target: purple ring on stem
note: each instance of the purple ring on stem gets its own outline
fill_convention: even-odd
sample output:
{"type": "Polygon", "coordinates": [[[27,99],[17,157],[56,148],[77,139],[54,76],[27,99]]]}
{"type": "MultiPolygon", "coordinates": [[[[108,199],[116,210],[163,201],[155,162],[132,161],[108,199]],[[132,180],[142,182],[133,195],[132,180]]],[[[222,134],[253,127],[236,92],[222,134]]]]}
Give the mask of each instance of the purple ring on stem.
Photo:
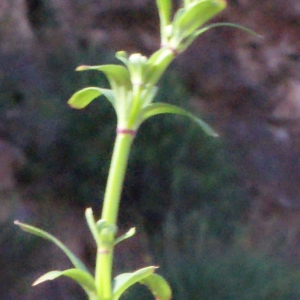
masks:
{"type": "Polygon", "coordinates": [[[180,53],[179,51],[178,53],[178,50],[168,45],[162,45],[161,48],[162,50],[164,48],[170,50],[173,54],[176,58],[180,53]]]}
{"type": "Polygon", "coordinates": [[[132,129],[129,129],[117,128],[116,132],[118,133],[116,134],[128,134],[133,136],[134,137],[136,135],[137,131],[132,129]]]}

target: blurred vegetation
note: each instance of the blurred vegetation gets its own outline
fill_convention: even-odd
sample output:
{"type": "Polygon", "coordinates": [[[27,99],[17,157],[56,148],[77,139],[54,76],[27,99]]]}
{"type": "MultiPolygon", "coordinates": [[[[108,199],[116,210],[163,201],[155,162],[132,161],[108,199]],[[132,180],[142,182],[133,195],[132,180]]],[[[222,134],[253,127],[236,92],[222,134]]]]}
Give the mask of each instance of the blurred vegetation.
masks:
{"type": "MultiPolygon", "coordinates": [[[[299,271],[289,269],[281,263],[272,260],[259,254],[254,254],[250,252],[245,252],[237,248],[233,248],[221,255],[204,255],[196,257],[191,257],[177,256],[173,262],[174,266],[171,268],[165,268],[164,273],[173,287],[173,299],[177,300],[181,299],[196,300],[206,299],[211,300],[268,300],[299,299],[300,295],[299,283],[299,271]]],[[[122,299],[142,299],[149,300],[153,299],[149,292],[142,286],[136,286],[127,292],[122,299]]]]}
{"type": "MultiPolygon", "coordinates": [[[[260,300],[273,299],[299,299],[300,295],[299,283],[299,270],[288,269],[282,262],[274,261],[262,253],[254,253],[250,251],[245,251],[236,246],[231,246],[224,251],[224,248],[220,253],[214,248],[202,246],[206,251],[193,255],[178,254],[172,256],[174,266],[167,268],[169,279],[172,284],[174,291],[174,299],[185,299],[196,300],[200,299],[231,300],[249,300],[256,299],[260,300]],[[208,250],[212,251],[209,254],[208,250]]],[[[225,247],[216,243],[214,247],[225,247]]]]}
{"type": "MultiPolygon", "coordinates": [[[[288,266],[282,261],[275,260],[262,251],[242,249],[238,244],[225,245],[217,239],[203,236],[203,232],[199,230],[197,235],[188,243],[183,240],[180,249],[171,242],[169,238],[165,239],[164,244],[164,255],[161,256],[162,264],[159,270],[169,281],[173,289],[173,300],[183,299],[194,300],[206,299],[213,300],[268,300],[299,299],[300,295],[299,280],[300,277],[299,266],[288,266]]],[[[140,285],[132,288],[124,295],[123,300],[136,299],[142,299],[149,300],[153,299],[151,294],[145,287],[140,285]]],[[[203,222],[199,219],[199,227],[203,226],[203,222]]]]}

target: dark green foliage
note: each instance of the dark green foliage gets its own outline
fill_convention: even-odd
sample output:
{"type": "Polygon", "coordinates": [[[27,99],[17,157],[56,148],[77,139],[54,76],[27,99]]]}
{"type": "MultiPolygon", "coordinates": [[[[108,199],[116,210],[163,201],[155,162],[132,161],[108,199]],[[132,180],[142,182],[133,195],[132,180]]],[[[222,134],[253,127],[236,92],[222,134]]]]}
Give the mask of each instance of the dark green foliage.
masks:
{"type": "MultiPolygon", "coordinates": [[[[184,249],[172,248],[165,244],[164,264],[160,270],[170,283],[173,289],[173,300],[199,300],[203,299],[212,300],[268,300],[299,299],[300,295],[300,291],[299,284],[300,274],[298,270],[289,268],[282,262],[275,261],[261,252],[244,251],[238,245],[225,246],[218,241],[205,238],[200,251],[193,254],[190,248],[194,248],[195,244],[184,245],[184,249]]],[[[134,299],[153,299],[149,292],[142,286],[138,285],[128,290],[121,300],[134,299]]]]}
{"type": "Polygon", "coordinates": [[[211,139],[198,132],[196,128],[191,128],[186,136],[185,142],[177,158],[176,166],[174,170],[173,191],[175,202],[175,212],[179,219],[178,220],[182,219],[181,214],[182,208],[187,213],[200,210],[209,224],[209,227],[215,235],[221,236],[224,238],[228,238],[234,229],[234,225],[243,215],[248,203],[247,198],[246,190],[239,179],[238,174],[230,156],[226,153],[226,149],[222,140],[211,139]]]}
{"type": "Polygon", "coordinates": [[[162,248],[164,252],[161,269],[173,288],[174,300],[184,299],[195,300],[201,299],[218,300],[234,300],[299,299],[300,295],[299,281],[300,275],[298,265],[291,269],[283,260],[271,258],[263,249],[241,248],[240,228],[244,225],[236,222],[230,243],[219,236],[214,236],[210,228],[215,224],[200,210],[182,214],[181,222],[177,224],[174,213],[170,212],[165,223],[162,241],[162,248]]]}
{"type": "MultiPolygon", "coordinates": [[[[182,255],[172,256],[175,266],[169,269],[169,278],[174,289],[174,300],[184,299],[195,300],[203,299],[214,300],[266,300],[299,299],[300,295],[299,283],[300,275],[299,271],[289,269],[282,263],[274,261],[261,253],[253,253],[242,250],[235,246],[231,246],[230,248],[221,253],[217,253],[216,249],[211,248],[209,253],[204,252],[195,257],[182,255]]],[[[224,246],[216,244],[215,246],[223,247],[224,246]]]]}

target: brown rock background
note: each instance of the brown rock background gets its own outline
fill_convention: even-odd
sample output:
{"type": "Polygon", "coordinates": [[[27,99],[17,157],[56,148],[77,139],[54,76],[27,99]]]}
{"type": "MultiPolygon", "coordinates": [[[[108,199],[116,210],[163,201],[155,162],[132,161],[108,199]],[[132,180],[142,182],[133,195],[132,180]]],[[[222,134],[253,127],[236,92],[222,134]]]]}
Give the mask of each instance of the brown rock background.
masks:
{"type": "MultiPolygon", "coordinates": [[[[237,242],[247,249],[263,248],[273,254],[279,254],[294,263],[299,263],[300,201],[300,166],[299,162],[300,142],[299,120],[300,116],[300,5],[297,0],[264,0],[230,0],[226,11],[217,17],[215,21],[237,23],[250,28],[260,34],[262,38],[228,27],[214,29],[202,35],[187,52],[179,57],[172,68],[181,74],[183,82],[192,92],[190,105],[207,116],[220,133],[227,146],[227,151],[237,166],[241,184],[247,191],[250,200],[248,209],[244,216],[244,226],[243,237],[237,242]]],[[[48,214],[49,206],[58,214],[66,215],[63,219],[69,224],[77,224],[76,217],[82,209],[74,206],[71,200],[61,205],[59,200],[52,203],[53,187],[63,188],[71,174],[63,173],[65,154],[60,151],[59,159],[57,173],[40,176],[45,173],[39,162],[31,159],[32,154],[51,163],[51,149],[61,142],[58,138],[64,131],[69,121],[68,108],[64,103],[74,90],[74,85],[78,88],[89,84],[91,78],[78,76],[71,71],[81,63],[100,63],[113,60],[110,51],[121,50],[151,54],[159,45],[157,15],[154,1],[58,0],[0,0],[0,129],[1,133],[0,156],[0,187],[9,181],[11,197],[20,204],[13,213],[17,218],[44,223],[37,217],[44,209],[45,223],[55,223],[48,214]],[[16,183],[11,174],[21,162],[26,162],[30,170],[36,174],[32,180],[26,176],[16,183]],[[42,194],[48,194],[43,204],[36,200],[42,194]]],[[[89,260],[91,244],[85,237],[86,227],[79,228],[70,226],[70,232],[80,232],[79,242],[68,241],[79,254],[89,260]]],[[[137,265],[149,260],[146,238],[143,233],[137,243],[144,253],[137,265]]],[[[22,297],[22,292],[16,292],[13,299],[33,299],[38,292],[31,292],[27,298],[22,297]]],[[[176,203],[169,203],[166,215],[171,216],[177,209],[176,203]]],[[[7,195],[1,192],[3,210],[6,211],[7,195]]],[[[109,158],[110,147],[105,146],[104,158],[109,158]]],[[[136,249],[133,244],[128,250],[128,257],[136,249]]],[[[62,224],[57,228],[53,227],[53,232],[61,233],[62,224]]],[[[5,291],[12,290],[11,286],[4,286],[5,291]]],[[[4,299],[12,298],[3,292],[4,299]]],[[[120,261],[120,268],[126,267],[120,261]]],[[[53,261],[56,268],[59,262],[53,261]]],[[[56,296],[48,294],[50,299],[56,296]]],[[[111,132],[104,132],[105,137],[111,132]]]]}

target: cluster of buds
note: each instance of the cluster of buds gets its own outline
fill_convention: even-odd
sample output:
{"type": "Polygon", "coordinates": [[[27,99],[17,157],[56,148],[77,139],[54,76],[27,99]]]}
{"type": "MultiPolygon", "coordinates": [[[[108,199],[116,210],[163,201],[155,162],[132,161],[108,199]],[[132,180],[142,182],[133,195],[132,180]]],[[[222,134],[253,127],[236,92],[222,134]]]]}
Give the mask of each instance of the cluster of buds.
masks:
{"type": "Polygon", "coordinates": [[[172,19],[172,0],[157,0],[157,4],[160,18],[161,40],[161,48],[148,58],[138,53],[134,53],[129,56],[123,51],[117,52],[116,56],[124,65],[81,66],[77,68],[78,71],[89,70],[97,70],[103,72],[106,76],[112,89],[107,89],[96,87],[89,87],[81,90],[75,93],[68,102],[71,107],[78,109],[84,108],[92,101],[102,95],[108,99],[116,111],[118,123],[117,128],[117,133],[126,133],[135,134],[142,122],[151,117],[158,114],[168,113],[188,116],[198,123],[206,133],[213,136],[217,135],[212,128],[200,119],[179,107],[165,103],[152,103],[157,92],[156,84],[166,69],[176,56],[178,54],[182,52],[202,33],[215,25],[202,26],[210,19],[223,10],[226,6],[225,0],[187,0],[183,1],[183,5],[175,14],[172,19]]]}
{"type": "Polygon", "coordinates": [[[161,35],[161,46],[172,49],[176,54],[182,52],[202,33],[210,28],[210,26],[206,26],[202,27],[203,25],[226,7],[226,3],[225,0],[187,0],[183,1],[183,6],[177,11],[172,19],[171,13],[172,9],[172,0],[157,0],[157,4],[159,8],[159,12],[161,28],[160,27],[161,35]]]}

